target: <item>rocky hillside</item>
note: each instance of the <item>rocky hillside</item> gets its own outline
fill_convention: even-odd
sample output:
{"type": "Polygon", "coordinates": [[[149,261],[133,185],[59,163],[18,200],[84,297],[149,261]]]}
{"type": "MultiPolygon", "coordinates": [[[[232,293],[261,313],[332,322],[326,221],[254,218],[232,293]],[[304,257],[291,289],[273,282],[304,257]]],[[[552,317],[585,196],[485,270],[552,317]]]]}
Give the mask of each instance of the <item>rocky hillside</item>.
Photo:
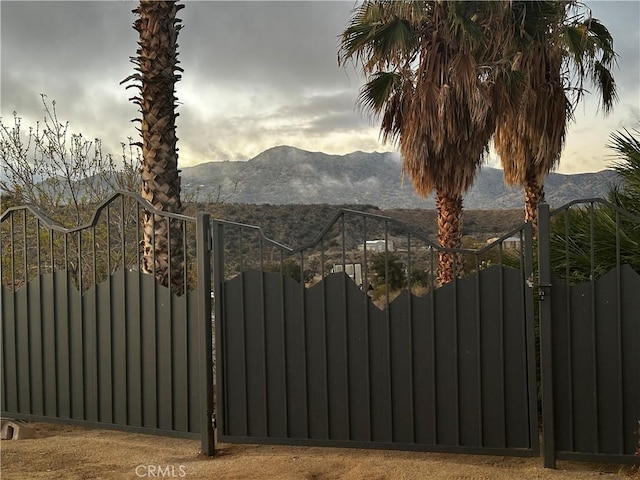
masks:
{"type": "MultiPolygon", "coordinates": [[[[272,148],[245,162],[226,161],[205,163],[192,167],[185,167],[182,172],[182,184],[185,197],[202,202],[213,202],[219,200],[236,203],[271,204],[329,204],[374,205],[382,209],[403,208],[434,208],[434,199],[423,199],[414,194],[409,179],[402,182],[401,160],[398,154],[356,152],[341,156],[301,150],[292,147],[282,146],[272,148]]],[[[551,174],[546,181],[546,199],[553,206],[557,207],[569,201],[579,198],[606,196],[609,186],[618,179],[613,171],[605,170],[600,172],[570,175],[551,174]]],[[[522,207],[522,191],[517,188],[506,188],[503,182],[501,169],[483,168],[479,173],[473,188],[465,197],[465,208],[470,209],[513,209],[522,207]]]]}

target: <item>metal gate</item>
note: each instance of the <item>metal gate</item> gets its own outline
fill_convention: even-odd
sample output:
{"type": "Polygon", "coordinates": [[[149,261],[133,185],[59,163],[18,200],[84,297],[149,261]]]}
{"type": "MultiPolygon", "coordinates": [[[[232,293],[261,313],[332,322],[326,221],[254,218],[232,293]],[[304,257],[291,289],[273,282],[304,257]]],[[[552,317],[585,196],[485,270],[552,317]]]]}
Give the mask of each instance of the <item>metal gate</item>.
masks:
{"type": "Polygon", "coordinates": [[[480,250],[444,251],[419,233],[405,229],[388,218],[342,209],[313,242],[296,251],[265,238],[260,228],[217,220],[211,225],[214,248],[218,439],[223,442],[237,442],[340,446],[528,456],[538,454],[538,426],[534,335],[533,294],[528,284],[532,274],[532,239],[529,224],[517,228],[480,250]],[[453,255],[455,264],[465,262],[465,277],[436,289],[434,272],[439,253],[453,255]],[[399,263],[407,281],[397,299],[390,285],[399,263]],[[520,247],[507,251],[505,239],[515,237],[520,247]]]}
{"type": "Polygon", "coordinates": [[[204,270],[196,268],[196,250],[205,250],[202,232],[197,237],[195,219],[158,211],[137,195],[119,191],[99,206],[88,224],[72,229],[63,228],[32,206],[10,208],[2,214],[0,221],[0,315],[2,360],[1,385],[1,411],[3,416],[38,421],[55,421],[131,431],[202,439],[203,451],[211,453],[213,449],[209,404],[211,378],[205,369],[207,352],[211,353],[211,321],[209,305],[198,299],[210,296],[192,288],[204,270]],[[184,289],[179,296],[157,283],[153,275],[140,273],[141,212],[153,212],[156,222],[179,222],[182,234],[180,254],[184,265],[184,289]]]}
{"type": "Polygon", "coordinates": [[[541,328],[544,441],[545,466],[554,467],[556,459],[621,463],[632,463],[640,460],[634,454],[639,445],[640,425],[640,330],[640,250],[629,233],[640,230],[640,219],[604,200],[591,199],[572,202],[550,213],[548,205],[542,204],[539,211],[539,276],[543,295],[540,302],[541,328]]]}

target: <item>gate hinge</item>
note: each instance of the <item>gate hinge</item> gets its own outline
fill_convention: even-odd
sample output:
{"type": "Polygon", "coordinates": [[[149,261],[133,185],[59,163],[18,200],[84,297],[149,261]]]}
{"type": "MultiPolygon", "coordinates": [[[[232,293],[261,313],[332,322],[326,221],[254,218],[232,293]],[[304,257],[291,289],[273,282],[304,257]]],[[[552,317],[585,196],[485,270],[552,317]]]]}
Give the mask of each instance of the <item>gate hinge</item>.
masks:
{"type": "Polygon", "coordinates": [[[209,252],[213,251],[213,236],[210,228],[207,233],[206,245],[209,252]]]}

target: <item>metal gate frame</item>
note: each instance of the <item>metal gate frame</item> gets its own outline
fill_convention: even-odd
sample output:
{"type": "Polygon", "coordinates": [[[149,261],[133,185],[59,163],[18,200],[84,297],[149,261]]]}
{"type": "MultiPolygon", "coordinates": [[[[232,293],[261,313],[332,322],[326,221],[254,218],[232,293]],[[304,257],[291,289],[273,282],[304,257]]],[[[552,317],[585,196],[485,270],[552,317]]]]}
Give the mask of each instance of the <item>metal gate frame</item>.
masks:
{"type": "MultiPolygon", "coordinates": [[[[638,442],[640,411],[640,300],[640,275],[620,262],[620,224],[622,217],[640,226],[639,218],[602,199],[585,199],[571,202],[551,212],[548,204],[542,202],[538,208],[539,232],[539,282],[540,294],[542,405],[544,456],[544,467],[555,468],[556,459],[579,461],[616,463],[638,463],[640,459],[634,455],[638,442]],[[552,276],[550,243],[551,239],[550,224],[553,215],[567,214],[570,208],[577,205],[585,205],[590,216],[590,237],[589,242],[591,269],[590,280],[574,286],[552,276]],[[613,270],[598,279],[594,273],[595,261],[593,215],[596,207],[610,209],[615,220],[616,232],[615,246],[616,264],[613,270]],[[582,352],[581,362],[587,365],[576,365],[576,351],[582,352]],[[580,367],[580,373],[572,374],[580,367]],[[562,414],[556,418],[558,409],[562,414]],[[578,386],[576,376],[581,379],[578,386]]],[[[569,220],[565,220],[564,242],[570,242],[569,220]]]]}
{"type": "MultiPolygon", "coordinates": [[[[0,290],[0,339],[2,351],[0,382],[2,416],[19,419],[68,423],[142,433],[201,439],[203,453],[213,455],[211,340],[210,286],[200,280],[195,291],[186,291],[180,296],[159,285],[152,275],[139,272],[140,214],[145,210],[154,214],[155,221],[182,222],[185,290],[187,282],[187,228],[196,230],[195,245],[197,258],[208,256],[207,229],[194,218],[156,210],[137,194],[118,190],[96,208],[88,224],[71,229],[60,226],[32,205],[9,208],[1,214],[0,273],[4,277],[0,290]]],[[[202,268],[194,261],[199,280],[210,273],[210,267],[202,268]]]]}
{"type": "MultiPolygon", "coordinates": [[[[470,310],[477,312],[472,314],[478,321],[475,328],[477,329],[477,335],[480,335],[480,288],[484,294],[490,291],[484,288],[484,285],[492,285],[493,290],[496,290],[496,285],[503,285],[503,288],[513,288],[519,293],[513,296],[506,295],[502,289],[497,294],[496,301],[501,305],[494,313],[488,313],[487,322],[492,317],[502,319],[507,322],[508,318],[503,317],[506,299],[515,300],[523,309],[516,320],[514,326],[517,322],[522,328],[521,333],[515,335],[521,335],[522,346],[521,359],[523,369],[519,377],[523,383],[523,399],[526,399],[521,412],[526,426],[525,443],[508,444],[507,436],[503,440],[488,440],[493,446],[485,446],[486,440],[484,436],[487,433],[483,428],[489,428],[486,422],[484,427],[482,417],[485,415],[494,415],[495,413],[487,413],[492,405],[488,398],[494,400],[501,395],[479,399],[477,415],[473,421],[474,415],[471,413],[470,421],[480,423],[474,427],[480,430],[480,437],[476,444],[464,443],[470,441],[459,436],[462,431],[469,435],[468,427],[461,422],[458,401],[464,401],[468,403],[468,398],[465,395],[460,396],[460,387],[468,389],[469,387],[462,383],[459,385],[457,376],[453,380],[455,385],[451,386],[452,392],[455,392],[450,405],[453,408],[458,408],[457,413],[446,414],[457,426],[457,438],[455,433],[438,430],[427,434],[421,441],[413,441],[411,434],[398,434],[396,439],[396,433],[391,434],[391,436],[382,434],[377,436],[370,430],[368,440],[367,440],[367,434],[354,434],[354,430],[365,428],[361,424],[349,422],[348,431],[342,431],[330,416],[329,411],[342,412],[338,406],[340,401],[336,396],[343,398],[345,394],[352,408],[358,408],[350,396],[351,389],[355,387],[348,385],[350,374],[348,371],[351,365],[348,350],[351,348],[361,348],[352,343],[351,338],[345,332],[351,328],[346,322],[343,327],[337,327],[326,322],[328,317],[326,312],[329,308],[332,315],[348,315],[347,312],[351,305],[350,300],[355,298],[357,303],[361,301],[358,298],[362,298],[362,294],[358,297],[359,291],[355,285],[353,289],[349,289],[348,285],[352,283],[344,274],[341,279],[336,278],[331,282],[313,288],[321,288],[322,302],[310,308],[320,308],[324,313],[320,320],[320,327],[312,327],[324,329],[325,333],[330,329],[333,333],[334,343],[323,340],[324,352],[319,358],[324,358],[324,360],[320,360],[320,367],[310,367],[308,362],[314,362],[307,356],[297,357],[299,361],[303,361],[305,368],[315,368],[317,374],[329,376],[329,370],[337,373],[341,380],[325,380],[325,388],[309,387],[309,383],[306,384],[306,395],[307,401],[318,402],[315,395],[325,396],[321,407],[309,406],[308,402],[304,408],[319,411],[318,408],[325,409],[327,417],[322,417],[320,424],[316,424],[317,417],[307,410],[307,428],[302,427],[302,431],[289,432],[290,427],[294,431],[297,427],[291,423],[287,427],[287,420],[297,419],[287,411],[287,397],[290,401],[292,397],[286,391],[287,381],[297,382],[296,377],[288,369],[286,361],[287,355],[294,355],[287,345],[287,341],[291,342],[291,339],[287,339],[284,323],[278,328],[281,333],[264,336],[267,324],[272,321],[268,311],[285,311],[285,296],[292,299],[296,295],[301,295],[296,302],[302,302],[303,310],[305,302],[311,302],[308,292],[305,293],[304,283],[295,285],[289,282],[290,279],[277,274],[256,273],[242,274],[237,278],[226,282],[224,274],[225,270],[225,228],[229,227],[247,228],[259,233],[261,244],[268,244],[280,250],[281,254],[300,255],[300,261],[303,262],[303,251],[310,247],[310,244],[298,249],[290,249],[265,237],[258,227],[243,225],[228,221],[212,220],[211,237],[213,241],[214,261],[213,262],[215,309],[216,320],[216,365],[217,365],[217,387],[216,421],[217,421],[218,439],[221,441],[244,442],[244,443],[273,443],[273,444],[328,445],[330,446],[349,446],[358,448],[406,449],[406,450],[441,451],[441,452],[496,454],[496,455],[538,456],[538,427],[536,375],[535,375],[535,342],[533,321],[533,290],[530,288],[530,279],[532,278],[532,241],[531,228],[526,224],[509,232],[489,246],[480,251],[485,252],[488,248],[500,248],[500,258],[502,258],[502,241],[513,234],[520,235],[526,250],[528,252],[525,256],[521,253],[521,270],[514,270],[502,265],[482,270],[475,274],[478,277],[474,280],[470,277],[453,282],[436,290],[434,297],[433,294],[427,294],[431,300],[427,299],[425,306],[433,312],[435,302],[440,305],[453,304],[452,318],[458,319],[458,309],[462,314],[464,303],[460,299],[464,297],[471,300],[470,310]],[[263,335],[260,340],[257,337],[251,337],[252,346],[236,344],[238,336],[234,341],[236,346],[227,348],[231,328],[240,328],[227,323],[227,315],[230,307],[228,295],[235,295],[244,305],[241,309],[253,309],[262,318],[255,324],[251,324],[253,328],[241,327],[244,332],[240,336],[245,340],[254,333],[254,328],[263,332],[260,335],[263,335]],[[228,431],[229,419],[228,415],[238,416],[238,412],[230,413],[229,408],[241,408],[246,418],[240,422],[246,422],[245,434],[241,435],[228,431]],[[239,372],[238,369],[240,364],[236,363],[231,367],[227,361],[227,352],[241,348],[244,352],[244,360],[239,360],[244,365],[239,372]],[[260,374],[265,380],[258,380],[256,384],[247,383],[247,378],[259,374],[247,369],[247,361],[257,366],[257,362],[263,361],[260,374]],[[233,397],[245,406],[237,407],[237,402],[227,399],[228,382],[233,381],[237,388],[245,392],[240,397],[233,397]],[[274,406],[279,405],[278,402],[284,402],[284,407],[277,406],[276,410],[284,408],[284,411],[280,411],[278,422],[267,416],[264,416],[272,404],[274,406]],[[277,382],[284,382],[285,391],[276,392],[266,382],[267,375],[279,380],[277,382]],[[252,291],[263,289],[255,300],[246,300],[244,293],[242,291],[245,283],[250,286],[246,291],[248,296],[252,291]],[[338,296],[336,297],[337,304],[326,301],[324,295],[328,291],[338,292],[338,296]],[[278,354],[281,357],[270,362],[267,357],[267,349],[280,352],[278,354]],[[229,293],[231,282],[240,282],[242,285],[239,290],[233,290],[235,293],[229,293]],[[338,364],[334,365],[327,359],[330,354],[339,356],[338,364]],[[309,428],[327,432],[316,436],[310,435],[309,428]],[[256,348],[261,352],[259,356],[264,355],[264,357],[253,359],[251,356],[255,354],[256,348]],[[257,408],[264,413],[256,413],[256,401],[264,403],[257,408]],[[251,434],[250,430],[258,428],[263,433],[251,434]],[[450,439],[440,443],[437,435],[450,439]],[[347,369],[347,373],[339,373],[335,368],[347,369]],[[333,382],[333,390],[330,389],[327,382],[333,382]],[[340,382],[347,382],[346,386],[340,387],[340,382]],[[262,400],[256,400],[251,397],[256,395],[262,400]],[[270,435],[270,431],[277,432],[275,435],[270,435]],[[504,276],[508,274],[511,275],[508,280],[504,276]],[[277,373],[284,367],[284,373],[277,373]],[[344,328],[344,332],[340,333],[340,328],[344,328]],[[332,347],[336,343],[342,346],[332,347]],[[227,369],[233,369],[233,375],[227,369]],[[322,427],[322,422],[326,422],[324,427],[322,427]],[[248,418],[253,416],[253,421],[248,418]],[[480,277],[482,276],[483,280],[481,282],[480,277]],[[339,306],[331,307],[334,304],[339,306]],[[256,425],[263,425],[257,428],[256,425]],[[275,275],[272,279],[270,275],[275,275]]],[[[367,219],[377,219],[385,223],[385,232],[387,232],[387,225],[395,224],[394,220],[376,215],[365,214],[348,210],[341,210],[323,231],[316,242],[312,243],[315,245],[322,240],[323,236],[334,225],[341,221],[344,229],[345,221],[344,216],[348,214],[357,215],[366,224],[367,219]]],[[[464,347],[457,342],[480,342],[480,336],[472,336],[458,339],[457,328],[455,326],[452,339],[441,338],[442,342],[451,341],[455,359],[452,365],[453,371],[457,375],[460,357],[459,349],[464,347]]],[[[395,357],[391,357],[391,339],[386,340],[388,346],[386,351],[383,348],[382,354],[387,360],[387,367],[382,366],[375,367],[376,361],[369,359],[369,366],[386,375],[391,375],[391,363],[398,363],[399,360],[395,357]]],[[[408,230],[409,237],[419,238],[429,244],[433,253],[443,250],[455,254],[462,252],[468,254],[478,253],[472,250],[457,250],[442,249],[418,233],[408,230]]],[[[365,388],[377,388],[378,395],[395,395],[390,393],[393,389],[391,386],[386,387],[372,384],[373,379],[369,376],[368,384],[365,378],[365,388]],[[385,390],[386,388],[391,388],[392,390],[385,390]]],[[[385,311],[380,313],[389,326],[390,315],[396,315],[389,312],[398,311],[402,316],[403,307],[401,308],[394,302],[385,311]]],[[[478,356],[476,380],[467,380],[473,382],[481,382],[483,375],[490,375],[487,371],[480,371],[481,357],[478,356]]],[[[409,295],[403,297],[408,301],[409,322],[411,322],[411,309],[416,308],[416,312],[419,310],[415,306],[420,299],[411,300],[409,295]]],[[[484,384],[477,383],[476,391],[473,388],[469,392],[476,392],[471,394],[471,399],[473,395],[485,396],[484,384]]],[[[391,412],[389,414],[392,420],[395,413],[401,413],[400,410],[394,410],[393,401],[389,396],[391,412]]],[[[504,376],[496,382],[502,381],[502,387],[495,387],[499,389],[495,393],[502,392],[505,396],[504,376]]],[[[436,415],[436,412],[450,407],[433,406],[430,414],[436,415]]],[[[303,322],[306,325],[301,328],[305,331],[311,327],[306,313],[303,322]]],[[[412,368],[408,372],[400,375],[408,375],[409,380],[414,377],[414,370],[412,368]]],[[[517,402],[506,402],[503,404],[506,409],[517,402]]],[[[363,331],[366,337],[373,334],[371,330],[363,331]]],[[[411,343],[414,343],[413,333],[409,333],[407,338],[411,339],[411,343]]],[[[307,347],[311,348],[307,340],[303,340],[306,352],[307,347]]],[[[381,327],[385,331],[391,333],[390,326],[381,327]]],[[[410,345],[406,347],[410,351],[419,352],[410,345]]],[[[483,300],[483,309],[491,302],[483,300]]],[[[499,346],[501,362],[504,353],[499,346]]],[[[504,368],[506,368],[504,363],[501,370],[498,365],[498,371],[502,371],[504,375],[504,368]]],[[[374,408],[370,397],[368,408],[374,408]]],[[[398,330],[394,330],[394,335],[402,335],[398,330]]],[[[446,403],[448,400],[442,400],[449,397],[443,397],[439,400],[446,403]]],[[[387,427],[396,432],[396,426],[387,427]]],[[[435,426],[438,423],[434,416],[435,422],[430,425],[435,426]]],[[[344,244],[343,244],[343,265],[346,261],[344,260],[344,244]]],[[[368,312],[371,312],[368,306],[363,307],[368,312]]],[[[352,419],[349,413],[346,413],[347,417],[342,417],[352,419]]],[[[248,321],[242,312],[245,324],[248,321]]],[[[514,362],[510,363],[510,369],[513,369],[514,362]]],[[[505,332],[499,333],[500,340],[505,332]]],[[[420,412],[416,410],[413,414],[420,415],[420,412]]],[[[506,411],[497,415],[507,415],[506,411]]],[[[399,304],[404,306],[405,299],[399,304]]],[[[370,426],[371,429],[377,428],[372,424],[370,426]]],[[[397,397],[403,402],[404,397],[397,397]]],[[[510,342],[504,342],[504,345],[509,345],[510,342]]],[[[415,436],[416,424],[413,427],[415,436]]],[[[365,295],[365,303],[369,300],[365,295]]],[[[309,382],[305,374],[301,374],[309,382]]],[[[442,323],[436,328],[441,329],[442,323]]],[[[477,350],[477,355],[480,355],[480,350],[477,350]]],[[[299,391],[304,395],[304,389],[299,391]]],[[[442,362],[440,358],[438,360],[440,365],[442,362]]],[[[478,343],[476,348],[481,348],[478,343]]],[[[415,357],[410,362],[415,362],[415,357]]],[[[455,320],[454,326],[459,320],[455,320]]],[[[509,416],[514,414],[512,410],[509,416]]],[[[434,346],[440,343],[433,343],[434,346]]],[[[435,323],[430,328],[434,328],[435,323]]],[[[308,338],[304,336],[298,338],[308,338]]],[[[484,342],[486,337],[482,337],[484,342]]],[[[435,342],[435,337],[431,338],[435,342]]],[[[486,351],[489,352],[494,347],[486,351]]],[[[372,410],[368,410],[371,415],[372,410]]],[[[422,424],[422,429],[426,424],[422,424]]],[[[388,377],[391,383],[391,377],[388,377]]],[[[434,369],[435,365],[431,364],[434,369]]],[[[476,264],[480,263],[476,260],[476,264]]],[[[431,320],[437,322],[439,320],[431,320]]]]}

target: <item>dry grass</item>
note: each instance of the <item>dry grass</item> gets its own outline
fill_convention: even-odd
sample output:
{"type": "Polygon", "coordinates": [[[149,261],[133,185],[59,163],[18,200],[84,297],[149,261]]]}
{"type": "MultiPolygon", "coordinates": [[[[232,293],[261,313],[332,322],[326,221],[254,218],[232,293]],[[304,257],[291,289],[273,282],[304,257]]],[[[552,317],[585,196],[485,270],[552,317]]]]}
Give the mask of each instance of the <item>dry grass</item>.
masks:
{"type": "Polygon", "coordinates": [[[1,466],[3,480],[72,479],[130,479],[160,477],[205,479],[344,479],[348,480],[393,479],[426,479],[527,480],[532,479],[577,480],[602,478],[628,480],[632,474],[629,467],[568,462],[558,462],[558,470],[543,469],[541,458],[502,457],[330,448],[218,444],[216,457],[209,458],[199,455],[199,441],[194,441],[50,424],[36,424],[37,438],[29,440],[2,441],[1,466]]]}

